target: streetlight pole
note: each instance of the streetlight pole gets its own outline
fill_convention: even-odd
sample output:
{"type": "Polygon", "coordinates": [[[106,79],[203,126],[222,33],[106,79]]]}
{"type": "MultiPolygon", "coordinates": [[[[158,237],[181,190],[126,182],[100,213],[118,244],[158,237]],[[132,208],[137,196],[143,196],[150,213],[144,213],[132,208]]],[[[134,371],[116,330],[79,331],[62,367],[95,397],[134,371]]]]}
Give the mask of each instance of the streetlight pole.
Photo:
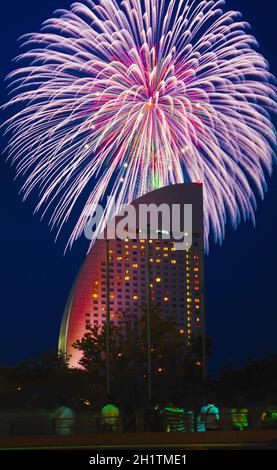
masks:
{"type": "Polygon", "coordinates": [[[110,277],[109,272],[110,274],[109,263],[109,240],[107,237],[106,242],[106,338],[105,336],[106,344],[106,383],[107,395],[109,395],[111,390],[110,364],[110,277]]]}
{"type": "Polygon", "coordinates": [[[147,394],[149,403],[150,403],[152,394],[152,375],[151,352],[151,289],[150,285],[151,281],[150,268],[150,227],[151,226],[147,225],[147,229],[146,252],[146,272],[147,302],[146,316],[147,338],[147,369],[148,387],[147,394]]]}
{"type": "Polygon", "coordinates": [[[201,276],[202,302],[202,316],[201,320],[202,330],[202,375],[203,383],[205,386],[206,380],[207,371],[206,350],[206,314],[205,293],[205,287],[204,283],[205,278],[204,273],[204,250],[201,250],[201,276]]]}

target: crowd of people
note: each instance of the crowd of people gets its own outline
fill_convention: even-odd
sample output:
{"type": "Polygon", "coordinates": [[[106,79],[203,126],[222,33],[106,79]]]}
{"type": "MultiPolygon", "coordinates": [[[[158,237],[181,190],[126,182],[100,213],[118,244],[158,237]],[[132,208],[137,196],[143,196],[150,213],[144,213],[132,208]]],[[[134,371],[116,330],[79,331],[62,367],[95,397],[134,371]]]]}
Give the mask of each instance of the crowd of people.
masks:
{"type": "MultiPolygon", "coordinates": [[[[146,407],[142,416],[135,412],[130,406],[125,408],[123,413],[117,405],[114,397],[108,396],[105,402],[99,412],[98,419],[98,428],[100,432],[135,432],[138,427],[138,418],[140,421],[140,428],[147,432],[197,432],[216,431],[222,429],[222,420],[218,407],[214,404],[214,400],[204,397],[198,411],[187,409],[182,406],[177,399],[174,401],[170,401],[164,406],[160,405],[157,400],[152,400],[150,404],[146,407]]],[[[76,422],[76,417],[72,408],[67,404],[65,400],[61,400],[56,410],[51,414],[51,418],[55,424],[55,430],[56,434],[64,435],[73,434],[76,422]]],[[[235,406],[228,411],[229,421],[227,428],[232,430],[243,431],[249,429],[250,412],[244,405],[242,400],[239,396],[235,401],[235,406]]],[[[260,412],[260,423],[262,428],[271,429],[277,429],[277,406],[271,404],[267,406],[265,410],[260,412]]]]}

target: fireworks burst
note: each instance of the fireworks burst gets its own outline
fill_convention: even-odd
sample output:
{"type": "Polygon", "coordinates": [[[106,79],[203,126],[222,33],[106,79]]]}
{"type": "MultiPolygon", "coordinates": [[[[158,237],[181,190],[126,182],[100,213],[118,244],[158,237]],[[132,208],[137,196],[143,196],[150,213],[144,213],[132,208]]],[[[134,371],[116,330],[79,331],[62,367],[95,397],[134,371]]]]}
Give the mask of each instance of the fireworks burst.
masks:
{"type": "MultiPolygon", "coordinates": [[[[256,41],[248,32],[249,25],[242,20],[239,12],[220,10],[225,1],[170,0],[101,0],[97,2],[74,3],[69,10],[58,10],[54,17],[44,22],[41,32],[24,36],[23,41],[27,50],[18,57],[24,64],[9,75],[12,94],[8,105],[23,105],[7,123],[7,131],[12,133],[8,147],[9,157],[16,166],[18,175],[24,175],[23,193],[25,198],[37,187],[40,195],[36,210],[51,211],[50,224],[59,232],[72,216],[73,209],[81,194],[89,192],[69,240],[69,246],[80,236],[87,221],[98,203],[110,192],[119,205],[127,204],[153,189],[176,183],[202,181],[204,190],[205,243],[208,248],[209,232],[213,232],[216,241],[222,241],[228,216],[234,226],[242,219],[254,218],[256,192],[262,197],[266,186],[264,173],[272,171],[274,134],[268,113],[273,109],[275,92],[266,60],[255,50],[256,41]]],[[[112,205],[106,204],[107,215],[112,205]]]]}

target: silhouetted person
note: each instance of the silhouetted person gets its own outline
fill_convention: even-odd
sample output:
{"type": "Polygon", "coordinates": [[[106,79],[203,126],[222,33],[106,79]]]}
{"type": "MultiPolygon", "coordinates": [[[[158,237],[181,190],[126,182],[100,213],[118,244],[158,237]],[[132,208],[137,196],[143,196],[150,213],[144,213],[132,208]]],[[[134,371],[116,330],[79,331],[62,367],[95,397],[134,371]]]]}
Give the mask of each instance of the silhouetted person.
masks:
{"type": "Polygon", "coordinates": [[[136,416],[135,414],[133,405],[129,404],[127,404],[124,411],[123,426],[123,431],[126,432],[136,432],[136,416]]]}
{"type": "Polygon", "coordinates": [[[165,428],[166,432],[185,432],[184,414],[185,414],[184,410],[183,408],[178,406],[177,404],[177,400],[173,401],[175,402],[169,402],[167,406],[163,409],[163,414],[165,418],[165,428]]]}
{"type": "Polygon", "coordinates": [[[269,394],[266,401],[267,403],[266,409],[262,412],[261,419],[261,423],[263,428],[270,429],[277,429],[277,400],[275,396],[271,394],[269,394]]]}
{"type": "Polygon", "coordinates": [[[213,401],[208,399],[210,398],[204,397],[203,400],[203,404],[200,411],[200,414],[197,421],[197,431],[200,432],[210,431],[214,431],[219,429],[219,411],[217,407],[211,402],[213,401]]]}
{"type": "Polygon", "coordinates": [[[146,431],[153,432],[162,432],[163,430],[163,419],[161,415],[161,412],[160,407],[155,399],[152,399],[149,405],[146,407],[144,415],[145,423],[145,427],[146,431]]]}
{"type": "Polygon", "coordinates": [[[231,409],[231,411],[232,425],[233,429],[241,431],[243,430],[247,430],[248,428],[248,410],[244,405],[244,401],[242,396],[239,396],[235,398],[235,407],[231,409]]]}
{"type": "Polygon", "coordinates": [[[106,403],[102,408],[100,411],[100,420],[101,428],[103,431],[110,432],[114,432],[118,431],[119,427],[119,419],[120,415],[119,408],[114,404],[115,402],[114,397],[110,394],[107,398],[106,403]]]}
{"type": "Polygon", "coordinates": [[[56,434],[61,435],[68,435],[72,434],[74,425],[75,423],[74,415],[74,411],[70,408],[66,400],[67,399],[61,399],[58,407],[51,415],[51,419],[56,421],[55,422],[55,430],[56,434]]]}

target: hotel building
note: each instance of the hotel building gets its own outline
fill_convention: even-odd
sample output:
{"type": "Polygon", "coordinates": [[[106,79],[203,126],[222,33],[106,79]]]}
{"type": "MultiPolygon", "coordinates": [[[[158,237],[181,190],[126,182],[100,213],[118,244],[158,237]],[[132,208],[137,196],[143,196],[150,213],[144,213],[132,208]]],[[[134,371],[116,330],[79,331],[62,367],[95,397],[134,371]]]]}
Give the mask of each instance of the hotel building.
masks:
{"type": "Polygon", "coordinates": [[[158,239],[143,239],[137,228],[132,239],[98,239],[86,259],[75,282],[65,310],[60,333],[59,350],[70,355],[70,366],[77,366],[81,353],[72,347],[73,342],[84,335],[88,324],[102,326],[106,320],[108,300],[111,324],[133,328],[142,313],[141,305],[147,303],[147,270],[149,270],[151,304],[160,304],[162,317],[172,319],[183,338],[188,343],[196,336],[201,334],[202,322],[204,314],[203,232],[203,189],[201,184],[177,184],[156,190],[138,199],[133,204],[137,210],[140,204],[168,204],[171,209],[173,204],[192,204],[192,233],[183,235],[192,241],[190,249],[176,250],[174,238],[162,239],[161,231],[158,239]],[[109,275],[109,299],[107,297],[107,275],[109,275]],[[109,262],[109,272],[107,268],[107,258],[109,262]]]}

